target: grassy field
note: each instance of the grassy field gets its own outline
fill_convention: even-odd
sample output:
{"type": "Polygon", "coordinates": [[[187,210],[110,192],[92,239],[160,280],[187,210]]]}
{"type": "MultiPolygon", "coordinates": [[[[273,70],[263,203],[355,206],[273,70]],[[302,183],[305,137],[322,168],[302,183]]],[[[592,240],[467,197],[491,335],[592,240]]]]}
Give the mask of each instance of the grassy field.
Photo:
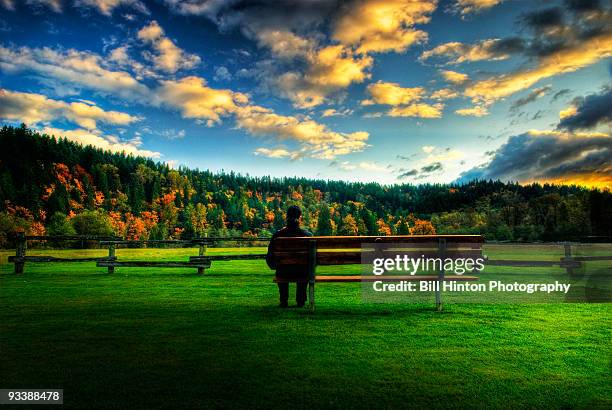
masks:
{"type": "MultiPolygon", "coordinates": [[[[433,302],[414,304],[363,304],[360,295],[360,284],[323,284],[317,287],[317,312],[313,315],[302,309],[279,309],[272,274],[262,261],[216,262],[203,278],[196,275],[193,269],[157,269],[118,268],[111,277],[93,263],[55,264],[28,264],[25,275],[16,278],[6,257],[12,252],[1,252],[0,257],[0,388],[63,388],[67,407],[83,408],[220,407],[268,408],[371,407],[381,408],[412,407],[458,408],[479,407],[612,408],[611,345],[611,304],[448,304],[442,313],[434,312],[433,302]]],[[[119,249],[118,258],[185,260],[194,250],[119,249]]],[[[105,250],[61,251],[32,251],[28,255],[47,254],[58,256],[105,255],[105,250]]],[[[518,251],[489,247],[490,256],[515,258],[518,251]]],[[[359,272],[359,266],[320,268],[320,273],[359,272]]],[[[537,258],[558,257],[559,250],[539,250],[537,258]]],[[[242,252],[246,249],[212,249],[211,253],[242,252]]]]}

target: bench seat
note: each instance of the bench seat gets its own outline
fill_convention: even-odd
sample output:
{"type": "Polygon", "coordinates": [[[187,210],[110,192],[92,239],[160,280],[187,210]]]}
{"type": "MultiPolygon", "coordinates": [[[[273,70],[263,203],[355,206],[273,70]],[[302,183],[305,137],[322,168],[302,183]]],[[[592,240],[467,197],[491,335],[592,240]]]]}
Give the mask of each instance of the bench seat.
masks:
{"type": "Polygon", "coordinates": [[[179,261],[173,262],[151,261],[98,261],[96,264],[97,267],[145,267],[168,268],[197,267],[195,268],[210,268],[210,262],[197,262],[179,261]]]}

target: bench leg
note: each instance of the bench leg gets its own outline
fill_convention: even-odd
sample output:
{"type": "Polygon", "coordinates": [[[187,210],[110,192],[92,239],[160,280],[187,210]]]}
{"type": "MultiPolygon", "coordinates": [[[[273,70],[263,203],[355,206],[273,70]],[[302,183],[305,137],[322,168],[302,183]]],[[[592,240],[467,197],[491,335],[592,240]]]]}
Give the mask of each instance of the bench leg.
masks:
{"type": "MultiPolygon", "coordinates": [[[[203,244],[201,244],[199,248],[199,252],[198,254],[200,257],[205,256],[206,252],[206,246],[203,244]]],[[[198,275],[204,275],[205,271],[205,268],[199,267],[198,267],[197,271],[198,275]]]]}
{"type": "Polygon", "coordinates": [[[309,310],[312,312],[314,312],[315,308],[315,299],[314,286],[314,282],[309,282],[309,293],[308,297],[309,301],[309,310]]]}
{"type": "MultiPolygon", "coordinates": [[[[445,273],[443,263],[440,270],[438,274],[438,280],[436,283],[437,287],[435,292],[436,300],[436,308],[438,312],[442,311],[443,305],[442,306],[441,291],[443,285],[445,273]]],[[[439,239],[438,254],[443,261],[446,251],[446,239],[439,239]]]]}
{"type": "Polygon", "coordinates": [[[437,311],[442,311],[442,306],[443,308],[441,297],[441,292],[442,280],[437,280],[439,281],[435,282],[436,286],[435,295],[436,303],[436,307],[437,311]]]}

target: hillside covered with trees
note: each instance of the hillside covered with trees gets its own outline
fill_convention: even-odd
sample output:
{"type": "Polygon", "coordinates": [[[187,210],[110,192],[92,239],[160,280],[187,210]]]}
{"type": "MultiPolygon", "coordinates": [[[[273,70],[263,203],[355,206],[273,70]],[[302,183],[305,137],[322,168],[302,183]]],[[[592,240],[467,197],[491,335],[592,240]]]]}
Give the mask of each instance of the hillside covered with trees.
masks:
{"type": "Polygon", "coordinates": [[[194,238],[207,234],[217,236],[268,236],[283,225],[284,208],[297,203],[304,211],[304,224],[316,235],[378,235],[444,233],[480,233],[490,240],[552,241],[597,236],[612,236],[612,196],[611,192],[574,186],[508,184],[498,181],[477,181],[466,184],[381,185],[376,183],[359,183],[292,178],[255,177],[182,168],[174,169],[149,159],[108,152],[40,134],[25,127],[4,126],[0,131],[0,241],[3,245],[13,232],[21,230],[31,234],[70,234],[115,235],[131,239],[194,238]]]}

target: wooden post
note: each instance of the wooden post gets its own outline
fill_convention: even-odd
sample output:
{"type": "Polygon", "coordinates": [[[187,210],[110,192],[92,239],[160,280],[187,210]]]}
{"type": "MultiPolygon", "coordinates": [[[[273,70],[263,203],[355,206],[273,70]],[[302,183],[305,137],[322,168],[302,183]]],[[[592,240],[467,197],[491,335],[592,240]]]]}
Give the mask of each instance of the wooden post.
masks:
{"type": "Polygon", "coordinates": [[[442,304],[441,293],[444,280],[445,271],[444,270],[444,257],[446,250],[446,238],[439,238],[439,257],[442,261],[440,269],[438,276],[437,284],[435,293],[436,303],[436,307],[438,311],[442,311],[443,306],[442,304]]]}
{"type": "Polygon", "coordinates": [[[315,296],[314,294],[316,265],[317,247],[316,240],[309,240],[308,245],[308,269],[309,291],[309,297],[308,295],[309,303],[309,308],[311,312],[314,312],[315,306],[315,296]]]}
{"type": "MultiPolygon", "coordinates": [[[[565,252],[564,262],[568,262],[570,265],[573,260],[572,257],[571,249],[571,245],[569,242],[565,242],[567,243],[564,243],[564,254],[565,252]]],[[[567,267],[566,265],[566,271],[569,276],[573,275],[574,273],[573,268],[568,265],[567,267]]]]}
{"type": "MultiPolygon", "coordinates": [[[[112,262],[116,259],[115,256],[115,244],[111,242],[109,245],[109,252],[108,257],[111,262],[112,262]]],[[[113,274],[114,272],[114,266],[108,266],[108,274],[113,274]]]]}
{"type": "MultiPolygon", "coordinates": [[[[206,247],[205,243],[201,243],[199,247],[199,256],[201,257],[205,256],[207,247],[206,247]]],[[[205,268],[201,267],[198,267],[198,275],[203,275],[205,272],[205,268]]]]}
{"type": "Polygon", "coordinates": [[[16,253],[14,270],[17,275],[23,274],[24,270],[26,251],[27,243],[26,238],[24,232],[18,232],[16,239],[16,253]]]}

